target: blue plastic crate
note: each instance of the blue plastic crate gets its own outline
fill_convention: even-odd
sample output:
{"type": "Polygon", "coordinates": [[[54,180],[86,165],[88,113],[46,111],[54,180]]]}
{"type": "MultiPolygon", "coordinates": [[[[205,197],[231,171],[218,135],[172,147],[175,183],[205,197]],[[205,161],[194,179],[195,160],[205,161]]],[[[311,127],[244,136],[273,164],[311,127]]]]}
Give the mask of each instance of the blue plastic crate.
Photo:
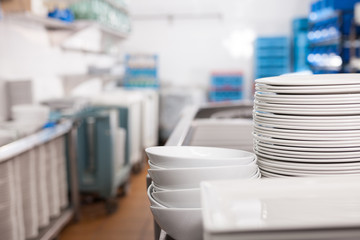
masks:
{"type": "Polygon", "coordinates": [[[255,45],[257,49],[266,48],[275,48],[279,47],[280,48],[284,48],[288,47],[290,43],[288,37],[278,36],[280,37],[260,37],[256,39],[255,45]]]}
{"type": "Polygon", "coordinates": [[[243,99],[243,93],[240,91],[212,91],[209,93],[209,97],[210,101],[216,102],[223,101],[230,101],[239,100],[243,99]]]}
{"type": "Polygon", "coordinates": [[[294,32],[299,31],[307,31],[308,27],[308,19],[306,18],[298,18],[294,19],[292,23],[292,27],[294,32]]]}
{"type": "Polygon", "coordinates": [[[212,75],[211,78],[211,84],[213,88],[238,88],[242,86],[243,84],[243,76],[241,75],[212,75]]]}
{"type": "Polygon", "coordinates": [[[289,48],[271,48],[267,49],[257,49],[256,52],[256,56],[259,57],[263,58],[266,57],[283,57],[288,58],[290,53],[289,50],[289,48]]]}
{"type": "Polygon", "coordinates": [[[282,74],[289,73],[290,71],[289,67],[270,67],[266,68],[257,68],[256,71],[256,75],[259,76],[277,76],[282,74]]]}
{"type": "Polygon", "coordinates": [[[326,8],[330,8],[334,10],[339,10],[350,11],[354,9],[354,5],[358,2],[360,1],[358,0],[325,0],[324,3],[324,7],[326,8]]]}
{"type": "Polygon", "coordinates": [[[294,46],[295,47],[299,47],[308,46],[309,42],[308,44],[307,32],[298,32],[294,34],[294,40],[293,38],[294,44],[293,42],[294,46]]]}
{"type": "Polygon", "coordinates": [[[288,67],[290,63],[290,62],[289,58],[280,58],[272,57],[270,58],[257,58],[256,61],[256,66],[261,68],[264,67],[288,67]]]}
{"type": "Polygon", "coordinates": [[[341,31],[343,35],[349,35],[351,30],[352,22],[354,17],[353,13],[344,13],[342,16],[342,22],[341,31]]]}

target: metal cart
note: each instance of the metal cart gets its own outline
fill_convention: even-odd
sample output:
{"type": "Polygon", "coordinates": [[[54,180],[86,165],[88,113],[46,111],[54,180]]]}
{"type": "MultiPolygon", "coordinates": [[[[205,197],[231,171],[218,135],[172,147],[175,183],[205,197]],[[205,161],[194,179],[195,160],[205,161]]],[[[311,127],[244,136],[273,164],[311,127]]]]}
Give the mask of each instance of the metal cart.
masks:
{"type": "Polygon", "coordinates": [[[126,195],[129,185],[131,166],[129,160],[125,155],[125,130],[119,127],[119,118],[121,114],[118,108],[104,107],[87,107],[72,117],[77,126],[78,131],[77,142],[78,146],[77,159],[79,186],[81,192],[88,193],[95,193],[106,200],[106,209],[109,214],[116,210],[118,201],[116,199],[119,186],[126,195]]]}

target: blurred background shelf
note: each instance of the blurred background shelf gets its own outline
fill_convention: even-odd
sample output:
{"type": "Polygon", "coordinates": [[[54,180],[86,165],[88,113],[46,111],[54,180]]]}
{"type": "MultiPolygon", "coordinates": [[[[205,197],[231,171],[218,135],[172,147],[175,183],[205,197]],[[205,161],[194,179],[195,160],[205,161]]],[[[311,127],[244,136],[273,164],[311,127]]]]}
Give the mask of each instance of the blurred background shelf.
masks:
{"type": "Polygon", "coordinates": [[[129,33],[124,31],[118,30],[114,27],[108,26],[95,20],[75,20],[74,22],[70,23],[47,17],[42,17],[26,12],[22,13],[13,13],[5,15],[5,21],[26,26],[41,27],[47,30],[48,35],[52,45],[55,46],[59,46],[65,50],[76,51],[99,54],[116,54],[118,49],[114,50],[114,46],[118,45],[122,41],[126,39],[129,35],[129,33]],[[99,36],[96,38],[91,38],[88,36],[95,36],[99,36]]]}

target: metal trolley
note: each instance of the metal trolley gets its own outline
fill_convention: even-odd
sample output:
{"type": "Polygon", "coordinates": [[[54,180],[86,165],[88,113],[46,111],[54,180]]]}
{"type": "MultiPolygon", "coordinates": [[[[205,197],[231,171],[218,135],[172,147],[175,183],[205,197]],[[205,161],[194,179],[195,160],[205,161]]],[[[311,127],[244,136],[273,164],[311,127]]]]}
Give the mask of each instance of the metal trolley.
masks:
{"type": "Polygon", "coordinates": [[[121,114],[120,110],[116,108],[106,107],[88,107],[71,117],[75,123],[78,131],[77,140],[78,149],[77,154],[78,179],[80,192],[89,193],[94,193],[106,200],[105,208],[109,214],[116,210],[118,202],[116,198],[119,188],[122,188],[122,193],[126,194],[129,187],[131,168],[131,164],[125,154],[126,150],[126,131],[119,126],[119,118],[121,114]]]}

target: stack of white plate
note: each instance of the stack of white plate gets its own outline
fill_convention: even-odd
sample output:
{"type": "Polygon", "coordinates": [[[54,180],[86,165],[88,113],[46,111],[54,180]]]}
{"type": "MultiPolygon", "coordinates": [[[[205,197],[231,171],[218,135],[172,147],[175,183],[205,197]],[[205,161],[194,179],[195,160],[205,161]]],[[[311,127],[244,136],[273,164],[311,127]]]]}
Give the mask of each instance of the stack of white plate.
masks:
{"type": "Polygon", "coordinates": [[[21,196],[20,184],[18,184],[20,176],[16,173],[14,165],[15,159],[11,159],[5,162],[0,163],[0,221],[0,227],[1,239],[16,240],[21,240],[25,239],[25,233],[23,221],[24,221],[23,216],[21,196]]]}
{"type": "Polygon", "coordinates": [[[60,207],[59,186],[59,182],[57,164],[56,157],[56,142],[57,141],[53,140],[45,144],[46,152],[46,170],[47,168],[46,174],[47,194],[47,198],[49,203],[49,207],[50,217],[55,217],[59,216],[60,212],[60,207]]]}
{"type": "Polygon", "coordinates": [[[322,240],[353,239],[360,239],[360,176],[343,176],[341,177],[333,177],[260,179],[256,181],[242,181],[238,180],[226,181],[203,182],[201,186],[201,201],[204,231],[204,240],[228,240],[233,239],[250,240],[275,240],[284,239],[289,240],[312,239],[322,240]]]}
{"type": "Polygon", "coordinates": [[[256,88],[254,110],[254,149],[258,157],[258,162],[263,176],[268,177],[333,175],[347,174],[354,175],[360,174],[360,74],[334,74],[332,75],[295,76],[283,76],[256,80],[256,88]]]}
{"type": "Polygon", "coordinates": [[[207,180],[232,179],[251,179],[260,178],[259,168],[256,164],[256,156],[252,153],[239,150],[207,147],[167,146],[169,147],[152,147],[145,149],[149,159],[150,168],[148,171],[153,181],[152,185],[148,188],[148,195],[151,205],[151,210],[155,220],[164,231],[177,240],[194,240],[202,238],[202,223],[200,203],[200,182],[207,180]]]}
{"type": "Polygon", "coordinates": [[[57,149],[56,155],[58,174],[59,191],[60,205],[61,209],[63,209],[67,207],[69,203],[68,198],[67,174],[66,166],[65,145],[65,141],[64,137],[60,137],[55,140],[56,144],[56,151],[57,149]]]}
{"type": "Polygon", "coordinates": [[[47,180],[47,174],[48,176],[47,168],[48,162],[46,154],[46,150],[45,145],[41,145],[36,148],[35,147],[36,175],[36,179],[38,207],[38,213],[39,227],[44,227],[48,225],[50,220],[49,203],[48,199],[47,180]]]}
{"type": "Polygon", "coordinates": [[[19,186],[21,190],[22,202],[23,214],[24,218],[25,238],[33,238],[37,236],[39,227],[38,222],[38,208],[36,187],[36,179],[35,158],[34,151],[31,150],[20,155],[16,157],[14,162],[15,166],[15,170],[19,173],[20,177],[20,184],[19,186]]]}

